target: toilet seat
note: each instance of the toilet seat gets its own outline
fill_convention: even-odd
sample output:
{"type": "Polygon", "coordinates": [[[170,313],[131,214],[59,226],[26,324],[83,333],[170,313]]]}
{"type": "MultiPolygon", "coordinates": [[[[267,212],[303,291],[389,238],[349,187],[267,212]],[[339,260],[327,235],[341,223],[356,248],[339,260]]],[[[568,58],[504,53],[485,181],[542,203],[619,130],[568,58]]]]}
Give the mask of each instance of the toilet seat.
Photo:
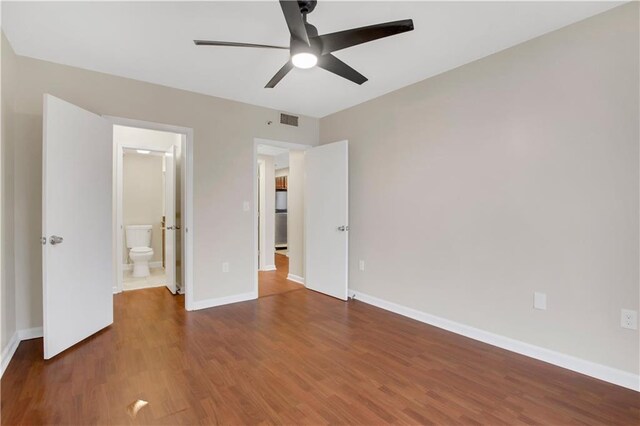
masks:
{"type": "Polygon", "coordinates": [[[153,249],[148,247],[135,247],[130,250],[130,253],[135,254],[145,254],[152,253],[153,251],[153,249]]]}

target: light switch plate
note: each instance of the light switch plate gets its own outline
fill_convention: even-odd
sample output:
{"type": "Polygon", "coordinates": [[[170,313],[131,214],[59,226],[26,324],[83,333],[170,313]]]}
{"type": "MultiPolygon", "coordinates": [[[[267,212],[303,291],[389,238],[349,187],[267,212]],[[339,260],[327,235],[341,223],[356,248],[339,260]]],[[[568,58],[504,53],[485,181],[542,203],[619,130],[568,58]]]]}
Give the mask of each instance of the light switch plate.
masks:
{"type": "Polygon", "coordinates": [[[542,310],[546,310],[547,308],[547,297],[545,293],[538,292],[534,292],[534,308],[537,309],[542,310]]]}
{"type": "Polygon", "coordinates": [[[229,272],[229,263],[227,262],[223,262],[222,265],[222,272],[229,272]]]}
{"type": "Polygon", "coordinates": [[[359,269],[360,271],[364,271],[365,269],[365,264],[364,260],[360,260],[359,263],[359,269]]]}
{"type": "Polygon", "coordinates": [[[244,201],[243,204],[243,211],[247,212],[248,211],[250,210],[250,203],[248,201],[244,201]]]}

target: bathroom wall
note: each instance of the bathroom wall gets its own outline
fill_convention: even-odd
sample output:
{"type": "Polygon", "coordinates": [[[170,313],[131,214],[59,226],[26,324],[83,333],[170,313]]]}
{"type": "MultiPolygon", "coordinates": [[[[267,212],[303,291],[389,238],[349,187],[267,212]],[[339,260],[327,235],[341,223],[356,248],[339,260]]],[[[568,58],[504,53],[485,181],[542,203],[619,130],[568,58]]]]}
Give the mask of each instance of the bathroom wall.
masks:
{"type": "MultiPolygon", "coordinates": [[[[152,233],[152,242],[151,246],[154,251],[152,262],[162,261],[162,233],[161,222],[164,210],[163,156],[151,154],[140,154],[133,152],[125,152],[123,163],[123,222],[125,226],[132,225],[150,224],[153,226],[152,233]]],[[[124,263],[129,263],[125,237],[124,263]]]]}

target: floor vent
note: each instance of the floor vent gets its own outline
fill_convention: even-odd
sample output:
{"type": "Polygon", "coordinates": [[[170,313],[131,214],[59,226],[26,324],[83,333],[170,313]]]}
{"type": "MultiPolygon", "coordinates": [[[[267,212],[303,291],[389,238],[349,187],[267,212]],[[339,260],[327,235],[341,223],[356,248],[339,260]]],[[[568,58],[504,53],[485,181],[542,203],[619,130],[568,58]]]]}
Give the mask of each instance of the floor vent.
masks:
{"type": "Polygon", "coordinates": [[[283,124],[298,127],[298,119],[299,117],[282,113],[281,112],[280,119],[280,123],[283,124]]]}

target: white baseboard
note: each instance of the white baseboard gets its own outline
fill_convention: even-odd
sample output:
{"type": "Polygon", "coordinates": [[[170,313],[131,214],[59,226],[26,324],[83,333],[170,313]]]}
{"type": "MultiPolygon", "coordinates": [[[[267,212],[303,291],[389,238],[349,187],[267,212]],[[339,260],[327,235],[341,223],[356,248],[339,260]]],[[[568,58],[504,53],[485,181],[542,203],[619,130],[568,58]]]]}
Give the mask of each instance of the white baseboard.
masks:
{"type": "Polygon", "coordinates": [[[251,292],[228,296],[218,298],[214,298],[197,301],[192,302],[191,309],[189,310],[197,310],[209,308],[224,305],[240,302],[257,299],[259,295],[254,291],[251,292]]]}
{"type": "Polygon", "coordinates": [[[265,272],[270,271],[275,271],[277,269],[275,265],[268,265],[264,267],[259,270],[265,272]]]}
{"type": "Polygon", "coordinates": [[[3,375],[21,341],[43,337],[43,327],[37,327],[35,328],[20,330],[16,331],[3,351],[0,356],[0,378],[3,375]]]}
{"type": "Polygon", "coordinates": [[[40,338],[43,337],[43,327],[35,327],[35,328],[20,330],[19,329],[18,334],[20,341],[28,340],[36,338],[40,338]]]}
{"type": "Polygon", "coordinates": [[[287,279],[288,280],[296,282],[304,285],[305,283],[305,279],[302,277],[292,274],[288,274],[287,279]]]}
{"type": "Polygon", "coordinates": [[[463,336],[523,355],[614,384],[640,392],[640,376],[635,374],[544,348],[452,321],[411,308],[381,299],[353,290],[349,290],[349,294],[354,295],[356,299],[366,303],[463,336]]]}
{"type": "Polygon", "coordinates": [[[14,354],[17,349],[20,342],[19,333],[16,331],[2,352],[0,356],[0,377],[2,377],[14,354]]]}
{"type": "MultiPolygon", "coordinates": [[[[151,261],[153,262],[149,262],[149,268],[152,269],[158,268],[162,268],[162,261],[151,261]]],[[[130,263],[126,263],[122,265],[123,271],[128,271],[133,269],[133,264],[130,263]]]]}

